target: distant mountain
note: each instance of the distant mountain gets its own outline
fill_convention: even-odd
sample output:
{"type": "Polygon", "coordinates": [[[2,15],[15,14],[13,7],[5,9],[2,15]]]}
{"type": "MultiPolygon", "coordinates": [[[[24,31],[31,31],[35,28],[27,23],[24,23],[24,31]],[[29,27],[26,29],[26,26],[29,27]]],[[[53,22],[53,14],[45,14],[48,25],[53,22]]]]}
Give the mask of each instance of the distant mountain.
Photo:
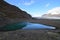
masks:
{"type": "Polygon", "coordinates": [[[43,14],[42,17],[45,18],[60,18],[60,7],[55,7],[57,8],[54,8],[48,11],[47,14],[43,14]]]}
{"type": "Polygon", "coordinates": [[[42,17],[60,17],[60,14],[53,14],[50,13],[42,15],[42,17]]]}

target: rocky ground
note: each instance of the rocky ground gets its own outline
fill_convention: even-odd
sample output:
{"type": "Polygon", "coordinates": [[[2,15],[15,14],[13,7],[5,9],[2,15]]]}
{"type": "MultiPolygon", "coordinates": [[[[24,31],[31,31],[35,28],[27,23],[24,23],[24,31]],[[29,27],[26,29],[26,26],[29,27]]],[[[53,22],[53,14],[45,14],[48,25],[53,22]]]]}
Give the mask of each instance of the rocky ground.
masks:
{"type": "Polygon", "coordinates": [[[18,30],[14,31],[4,32],[0,32],[0,40],[60,40],[60,30],[18,30]]]}

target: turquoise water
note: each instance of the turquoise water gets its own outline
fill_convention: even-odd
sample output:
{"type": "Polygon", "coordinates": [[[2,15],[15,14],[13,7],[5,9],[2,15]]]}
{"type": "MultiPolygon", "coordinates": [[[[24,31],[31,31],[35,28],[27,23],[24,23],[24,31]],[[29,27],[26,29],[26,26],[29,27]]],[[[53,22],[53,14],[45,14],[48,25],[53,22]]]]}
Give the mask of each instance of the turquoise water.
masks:
{"type": "Polygon", "coordinates": [[[17,22],[19,23],[14,23],[5,25],[4,27],[0,27],[0,31],[9,31],[21,29],[27,25],[26,22],[17,22]]]}
{"type": "Polygon", "coordinates": [[[28,30],[41,29],[55,29],[55,27],[43,25],[41,24],[32,23],[28,22],[17,22],[19,23],[14,23],[5,25],[4,27],[0,27],[0,31],[9,31],[21,29],[24,30],[28,30]]]}

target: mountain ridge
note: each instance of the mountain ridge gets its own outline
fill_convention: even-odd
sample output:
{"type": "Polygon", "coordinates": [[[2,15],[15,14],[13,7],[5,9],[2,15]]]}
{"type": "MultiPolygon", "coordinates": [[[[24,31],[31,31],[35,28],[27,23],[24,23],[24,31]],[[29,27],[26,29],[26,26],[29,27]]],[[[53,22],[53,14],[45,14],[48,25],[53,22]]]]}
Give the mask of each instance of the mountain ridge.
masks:
{"type": "Polygon", "coordinates": [[[22,21],[26,21],[28,19],[32,19],[31,15],[29,14],[25,11],[24,11],[17,7],[8,3],[3,0],[0,0],[0,27],[5,25],[8,24],[14,23],[22,21]]]}

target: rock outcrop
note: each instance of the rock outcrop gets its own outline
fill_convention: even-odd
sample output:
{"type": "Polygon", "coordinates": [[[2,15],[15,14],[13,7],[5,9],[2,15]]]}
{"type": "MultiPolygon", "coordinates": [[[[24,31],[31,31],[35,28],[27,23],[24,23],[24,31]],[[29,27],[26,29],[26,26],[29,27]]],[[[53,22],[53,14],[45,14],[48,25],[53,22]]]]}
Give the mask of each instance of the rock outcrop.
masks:
{"type": "Polygon", "coordinates": [[[8,3],[3,0],[0,0],[0,27],[10,23],[13,23],[19,21],[17,22],[25,20],[24,21],[26,20],[24,19],[31,19],[31,15],[30,15],[26,12],[22,10],[15,6],[8,3]]]}

